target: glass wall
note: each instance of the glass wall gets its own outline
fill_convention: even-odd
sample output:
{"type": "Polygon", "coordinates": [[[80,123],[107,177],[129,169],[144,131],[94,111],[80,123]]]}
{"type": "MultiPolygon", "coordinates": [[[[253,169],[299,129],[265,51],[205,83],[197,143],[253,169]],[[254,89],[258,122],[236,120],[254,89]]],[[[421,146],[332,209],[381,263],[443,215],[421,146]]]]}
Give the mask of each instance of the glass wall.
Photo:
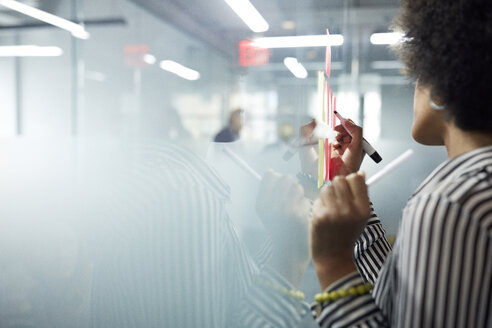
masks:
{"type": "MultiPolygon", "coordinates": [[[[231,322],[230,313],[240,313],[240,299],[232,306],[227,293],[238,293],[250,282],[249,274],[258,270],[269,236],[257,212],[258,181],[268,168],[294,177],[302,170],[297,149],[292,147],[302,126],[321,114],[317,72],[325,69],[325,46],[258,49],[253,47],[240,50],[240,43],[262,37],[322,35],[329,29],[332,35],[343,35],[343,43],[331,46],[331,76],[327,79],[337,99],[337,110],[363,127],[365,137],[384,158],[380,165],[366,158],[361,168],[370,176],[407,149],[414,148],[415,156],[399,170],[370,189],[371,198],[389,236],[396,234],[405,202],[423,178],[446,157],[444,151],[437,157],[411,139],[413,85],[401,74],[401,64],[388,45],[371,43],[372,33],[386,32],[398,10],[398,0],[364,1],[251,1],[269,24],[271,29],[257,33],[251,31],[224,1],[56,0],[27,0],[22,3],[83,25],[91,38],[78,39],[66,31],[0,5],[0,53],[5,46],[32,45],[62,49],[56,56],[22,56],[2,53],[0,60],[0,181],[2,217],[0,221],[0,327],[157,327],[220,326],[231,322]],[[228,145],[213,141],[217,133],[232,122],[232,110],[243,109],[238,139],[228,145]],[[285,57],[295,57],[307,70],[307,78],[296,78],[284,64],[285,57]],[[163,68],[170,60],[193,70],[191,79],[183,78],[163,68]],[[240,62],[242,56],[248,55],[249,63],[240,62]]],[[[309,302],[320,288],[310,263],[301,286],[309,302]]]]}

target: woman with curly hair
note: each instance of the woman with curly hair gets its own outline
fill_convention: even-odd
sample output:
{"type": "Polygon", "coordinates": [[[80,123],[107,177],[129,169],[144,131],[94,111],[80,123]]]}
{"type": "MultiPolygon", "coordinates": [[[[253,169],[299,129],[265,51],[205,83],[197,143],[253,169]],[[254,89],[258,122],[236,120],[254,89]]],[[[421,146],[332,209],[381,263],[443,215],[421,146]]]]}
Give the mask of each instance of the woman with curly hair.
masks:
{"type": "MultiPolygon", "coordinates": [[[[412,136],[417,142],[427,145],[445,145],[449,159],[435,169],[410,198],[404,210],[400,228],[393,251],[388,255],[371,292],[364,279],[357,271],[353,258],[353,245],[366,225],[369,212],[367,190],[362,173],[335,178],[332,185],[322,190],[320,199],[314,203],[311,233],[311,247],[314,264],[323,293],[318,299],[317,320],[324,327],[379,326],[402,327],[492,327],[492,105],[491,101],[492,53],[492,0],[402,0],[402,9],[394,25],[406,35],[397,49],[410,77],[416,80],[412,136]]],[[[341,146],[353,150],[360,149],[360,138],[353,138],[350,142],[341,146]]]]}

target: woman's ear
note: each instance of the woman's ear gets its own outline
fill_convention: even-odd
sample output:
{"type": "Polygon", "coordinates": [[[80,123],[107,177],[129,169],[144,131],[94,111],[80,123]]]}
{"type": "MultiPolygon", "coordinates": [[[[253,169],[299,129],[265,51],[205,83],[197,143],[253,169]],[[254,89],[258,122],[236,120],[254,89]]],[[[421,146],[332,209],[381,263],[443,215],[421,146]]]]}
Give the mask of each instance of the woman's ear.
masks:
{"type": "Polygon", "coordinates": [[[419,143],[426,145],[443,145],[447,119],[445,110],[435,110],[431,105],[431,92],[432,88],[421,84],[417,81],[414,94],[414,103],[413,107],[414,113],[414,117],[412,127],[412,137],[419,143]]]}

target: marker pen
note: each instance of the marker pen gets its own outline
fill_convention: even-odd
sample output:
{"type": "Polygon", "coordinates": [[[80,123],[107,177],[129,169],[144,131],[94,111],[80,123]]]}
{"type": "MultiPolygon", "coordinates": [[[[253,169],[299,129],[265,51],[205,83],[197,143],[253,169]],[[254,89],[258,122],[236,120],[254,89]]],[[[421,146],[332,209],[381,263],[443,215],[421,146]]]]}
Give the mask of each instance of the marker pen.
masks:
{"type": "MultiPolygon", "coordinates": [[[[381,162],[382,158],[381,157],[375,149],[371,146],[367,140],[363,138],[362,142],[363,150],[377,163],[381,162]]],[[[347,120],[340,115],[337,111],[334,111],[334,113],[340,121],[342,125],[346,130],[349,134],[351,137],[352,135],[346,126],[347,122],[347,120]]]]}

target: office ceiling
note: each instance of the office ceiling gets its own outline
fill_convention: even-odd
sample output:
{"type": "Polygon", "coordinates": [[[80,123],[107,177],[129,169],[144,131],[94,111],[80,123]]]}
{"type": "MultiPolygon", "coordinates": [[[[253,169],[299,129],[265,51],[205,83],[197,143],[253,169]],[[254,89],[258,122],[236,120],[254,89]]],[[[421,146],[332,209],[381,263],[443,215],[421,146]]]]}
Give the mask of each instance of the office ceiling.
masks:
{"type": "MultiPolygon", "coordinates": [[[[8,9],[4,7],[0,6],[0,26],[16,25],[28,22],[36,21],[35,20],[27,16],[8,9]]],[[[18,1],[45,11],[52,13],[56,12],[57,7],[58,7],[61,0],[18,0],[18,1]]]]}
{"type": "Polygon", "coordinates": [[[201,40],[224,55],[234,66],[243,71],[247,69],[249,73],[268,71],[272,74],[257,74],[262,77],[269,76],[277,81],[284,79],[291,81],[291,75],[282,64],[285,57],[293,56],[299,59],[309,71],[323,68],[324,56],[324,48],[274,49],[270,51],[269,65],[245,68],[238,67],[238,44],[242,40],[258,37],[323,34],[328,27],[331,33],[340,33],[344,35],[345,41],[343,47],[332,47],[332,61],[337,62],[334,67],[338,66],[337,70],[332,71],[333,75],[354,71],[351,66],[355,57],[359,73],[376,73],[382,76],[398,75],[398,64],[395,54],[386,47],[371,45],[369,40],[371,33],[387,31],[391,22],[398,12],[399,0],[250,0],[270,25],[269,31],[259,34],[254,34],[223,0],[130,0],[137,5],[192,36],[201,40]],[[374,69],[374,62],[394,64],[395,69],[374,69]],[[285,26],[290,21],[290,29],[285,26]]]}
{"type": "MultiPolygon", "coordinates": [[[[328,28],[334,33],[352,34],[364,30],[369,30],[373,32],[377,30],[385,30],[397,12],[399,4],[397,0],[250,0],[253,4],[269,23],[270,29],[261,36],[271,36],[321,34],[328,28]],[[287,20],[294,23],[293,29],[287,29],[282,26],[287,20]]],[[[138,5],[184,31],[204,41],[228,56],[233,56],[237,51],[237,45],[240,40],[247,39],[260,35],[252,33],[249,29],[223,0],[130,0],[138,5]]],[[[350,38],[345,39],[350,42],[350,38]]]]}
{"type": "MultiPolygon", "coordinates": [[[[328,27],[331,33],[342,33],[346,41],[343,46],[332,49],[332,61],[344,61],[347,66],[354,56],[361,59],[362,70],[370,71],[371,63],[375,61],[395,61],[395,57],[386,47],[370,45],[369,34],[386,30],[397,13],[400,0],[250,0],[270,25],[270,29],[262,34],[254,34],[223,0],[129,0],[133,3],[182,31],[202,41],[210,47],[221,53],[232,63],[237,65],[238,57],[238,45],[241,40],[264,36],[275,36],[323,34],[328,27]]],[[[307,65],[316,65],[324,60],[324,50],[320,48],[303,48],[299,49],[273,49],[270,54],[270,69],[275,70],[275,64],[281,64],[285,56],[295,56],[307,65]]],[[[0,29],[33,23],[32,19],[20,14],[0,8],[0,29]]],[[[49,12],[55,12],[61,0],[20,0],[49,12]]]]}

